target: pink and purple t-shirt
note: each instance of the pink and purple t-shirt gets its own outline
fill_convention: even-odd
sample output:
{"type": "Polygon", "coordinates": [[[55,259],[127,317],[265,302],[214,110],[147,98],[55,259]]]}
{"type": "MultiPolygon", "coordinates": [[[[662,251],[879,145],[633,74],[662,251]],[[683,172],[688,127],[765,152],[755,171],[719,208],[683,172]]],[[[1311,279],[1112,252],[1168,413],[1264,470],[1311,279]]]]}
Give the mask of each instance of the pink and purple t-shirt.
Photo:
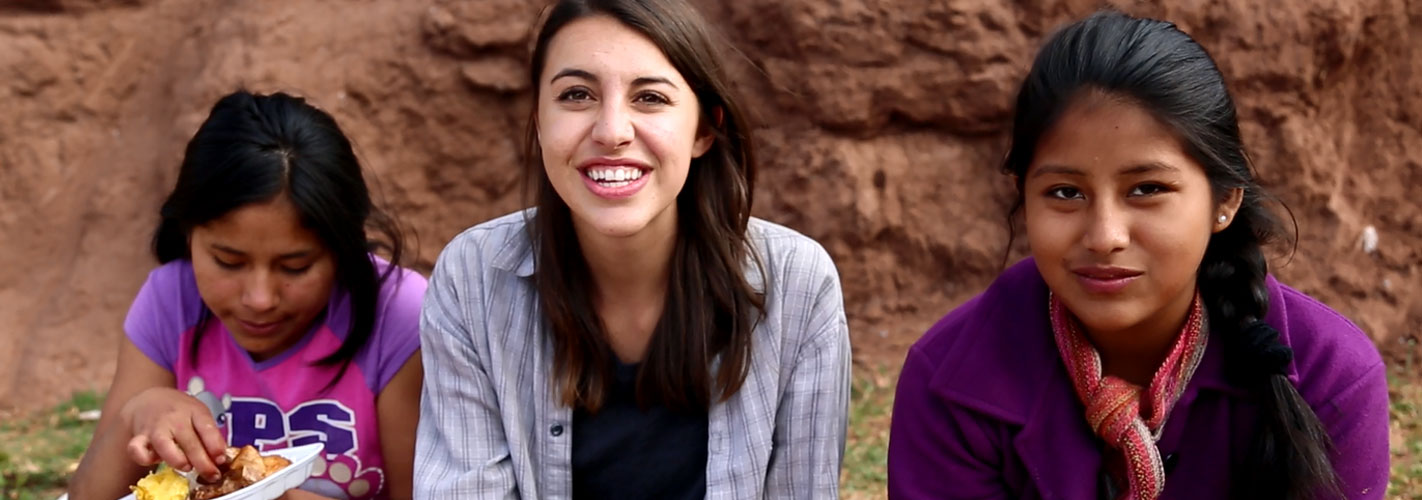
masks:
{"type": "MultiPolygon", "coordinates": [[[[176,260],[153,270],[135,299],[124,325],[129,339],[153,361],[174,373],[179,389],[226,410],[219,420],[230,446],[252,445],[264,451],[318,442],[325,443],[325,452],[303,489],[337,499],[385,498],[384,466],[378,432],[376,398],[389,381],[419,347],[419,312],[426,285],[424,276],[398,267],[381,287],[372,335],[335,384],[327,387],[340,370],[340,365],[319,365],[315,362],[336,351],[347,333],[351,322],[349,293],[336,286],[324,313],[297,345],[274,357],[257,363],[233,339],[223,323],[205,311],[189,260],[176,260]],[[194,359],[191,346],[198,327],[204,330],[194,359]]],[[[376,257],[377,271],[384,272],[390,265],[376,257]]]]}

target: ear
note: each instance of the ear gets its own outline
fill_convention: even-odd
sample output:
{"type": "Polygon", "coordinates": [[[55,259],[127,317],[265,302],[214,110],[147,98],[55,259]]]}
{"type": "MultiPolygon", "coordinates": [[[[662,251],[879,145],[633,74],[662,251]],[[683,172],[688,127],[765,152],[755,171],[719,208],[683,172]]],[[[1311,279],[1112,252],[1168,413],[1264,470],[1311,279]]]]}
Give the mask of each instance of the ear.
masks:
{"type": "Polygon", "coordinates": [[[698,158],[705,154],[715,142],[715,135],[713,131],[720,129],[724,121],[723,107],[717,106],[712,111],[713,117],[715,121],[714,128],[702,126],[693,146],[692,157],[698,158]]]}
{"type": "Polygon", "coordinates": [[[1244,188],[1232,188],[1228,193],[1226,198],[1220,203],[1215,212],[1214,218],[1213,232],[1217,233],[1224,230],[1233,222],[1238,211],[1242,204],[1244,192],[1244,188]]]}
{"type": "Polygon", "coordinates": [[[715,135],[708,131],[697,137],[693,146],[692,157],[694,158],[698,158],[706,153],[715,141],[715,135]]]}

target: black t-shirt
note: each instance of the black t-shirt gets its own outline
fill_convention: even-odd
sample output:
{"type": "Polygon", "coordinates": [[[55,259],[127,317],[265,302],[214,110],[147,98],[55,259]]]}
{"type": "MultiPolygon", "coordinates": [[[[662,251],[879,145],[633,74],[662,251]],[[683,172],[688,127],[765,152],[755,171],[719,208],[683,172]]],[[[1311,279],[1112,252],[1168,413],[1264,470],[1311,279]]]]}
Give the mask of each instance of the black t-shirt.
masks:
{"type": "Polygon", "coordinates": [[[638,407],[635,395],[635,380],[638,366],[618,363],[614,384],[602,409],[594,415],[580,408],[574,411],[572,448],[573,496],[576,500],[603,499],[635,499],[700,500],[705,499],[708,432],[709,419],[706,411],[695,414],[674,412],[663,406],[651,406],[644,412],[638,407]]]}

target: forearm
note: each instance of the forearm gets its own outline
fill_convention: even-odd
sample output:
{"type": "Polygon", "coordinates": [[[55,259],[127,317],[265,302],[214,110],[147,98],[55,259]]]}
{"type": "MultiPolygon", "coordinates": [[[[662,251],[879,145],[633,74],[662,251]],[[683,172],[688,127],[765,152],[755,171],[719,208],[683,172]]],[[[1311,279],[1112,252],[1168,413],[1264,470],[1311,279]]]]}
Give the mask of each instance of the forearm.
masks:
{"type": "Polygon", "coordinates": [[[131,437],[123,425],[115,425],[100,426],[69,483],[69,495],[72,500],[110,500],[121,497],[130,493],[129,486],[133,485],[148,469],[135,464],[126,452],[127,443],[131,437]]]}

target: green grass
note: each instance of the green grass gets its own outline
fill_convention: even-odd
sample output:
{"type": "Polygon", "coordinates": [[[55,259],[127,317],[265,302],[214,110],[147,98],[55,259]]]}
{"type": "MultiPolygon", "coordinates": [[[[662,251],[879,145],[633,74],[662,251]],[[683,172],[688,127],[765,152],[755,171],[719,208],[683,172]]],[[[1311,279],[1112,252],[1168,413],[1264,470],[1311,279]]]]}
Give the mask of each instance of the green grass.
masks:
{"type": "MultiPolygon", "coordinates": [[[[103,398],[91,392],[77,393],[67,402],[50,411],[20,421],[0,423],[0,500],[52,500],[64,491],[68,475],[72,473],[94,428],[94,423],[79,420],[79,412],[98,408],[103,398]]],[[[897,370],[892,367],[879,366],[870,368],[857,367],[852,394],[849,436],[841,475],[842,497],[848,500],[880,499],[885,497],[887,444],[897,370]]],[[[1392,403],[1391,414],[1392,472],[1387,499],[1422,500],[1422,383],[1418,383],[1410,361],[1391,366],[1389,381],[1392,403]]]]}
{"type": "Polygon", "coordinates": [[[895,383],[897,379],[897,370],[886,367],[857,370],[851,398],[849,433],[841,475],[842,498],[851,500],[885,498],[887,448],[895,383]]]}
{"type": "Polygon", "coordinates": [[[1410,359],[1389,368],[1389,388],[1391,403],[1390,417],[1391,471],[1387,499],[1422,500],[1422,385],[1416,382],[1404,383],[1415,375],[1410,359]]]}
{"type": "Polygon", "coordinates": [[[102,403],[102,397],[94,392],[81,392],[73,395],[70,400],[47,412],[17,421],[0,423],[0,500],[53,500],[64,491],[68,476],[72,473],[94,430],[95,422],[84,421],[79,418],[80,412],[98,409],[102,403]]]}

